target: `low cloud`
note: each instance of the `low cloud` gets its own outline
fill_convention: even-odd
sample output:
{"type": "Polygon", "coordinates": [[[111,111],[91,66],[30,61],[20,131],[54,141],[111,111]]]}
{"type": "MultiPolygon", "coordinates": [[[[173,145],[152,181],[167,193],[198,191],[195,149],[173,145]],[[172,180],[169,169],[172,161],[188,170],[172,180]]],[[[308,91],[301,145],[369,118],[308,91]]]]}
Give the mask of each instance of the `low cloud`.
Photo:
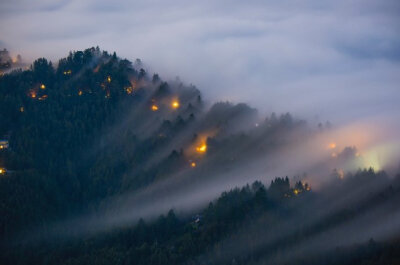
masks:
{"type": "Polygon", "coordinates": [[[121,55],[130,59],[140,57],[149,65],[166,77],[180,76],[183,80],[196,84],[205,94],[206,98],[247,102],[264,111],[290,111],[309,116],[318,115],[322,118],[341,122],[349,116],[365,117],[378,111],[389,116],[396,103],[393,99],[399,96],[397,85],[400,81],[399,16],[400,6],[397,0],[379,1],[375,0],[361,1],[336,1],[332,3],[309,0],[300,2],[276,1],[254,1],[243,3],[239,1],[202,1],[197,3],[181,1],[158,1],[142,2],[118,0],[111,3],[106,1],[35,1],[6,1],[0,4],[1,21],[0,26],[1,40],[7,48],[32,60],[40,56],[44,56],[54,60],[64,55],[69,51],[99,45],[104,49],[117,52],[121,55]]]}

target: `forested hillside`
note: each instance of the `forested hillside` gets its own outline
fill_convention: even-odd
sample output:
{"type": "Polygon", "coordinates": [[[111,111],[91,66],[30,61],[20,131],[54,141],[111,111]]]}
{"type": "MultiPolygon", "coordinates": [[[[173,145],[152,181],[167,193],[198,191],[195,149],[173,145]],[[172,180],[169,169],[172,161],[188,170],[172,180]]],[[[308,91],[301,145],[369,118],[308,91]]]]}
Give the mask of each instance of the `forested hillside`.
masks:
{"type": "MultiPolygon", "coordinates": [[[[327,184],[316,192],[305,176],[269,176],[272,181],[253,181],[260,178],[253,169],[258,158],[266,154],[271,165],[290,166],[291,161],[284,156],[291,146],[302,144],[315,135],[305,121],[294,118],[289,114],[260,118],[256,110],[247,105],[222,102],[211,105],[203,101],[200,91],[194,85],[186,85],[177,78],[171,81],[163,80],[157,73],[148,73],[139,58],[134,63],[103,51],[97,47],[71,53],[54,64],[43,58],[36,60],[28,70],[16,70],[0,76],[0,264],[264,264],[377,264],[395,264],[400,261],[398,236],[379,238],[384,232],[372,230],[362,219],[375,218],[382,207],[397,213],[400,191],[400,179],[372,169],[360,169],[354,173],[340,171],[326,172],[327,184]],[[359,232],[353,241],[346,241],[344,234],[349,225],[368,230],[378,238],[359,232]],[[312,240],[326,243],[327,247],[314,253],[312,240]]],[[[338,165],[345,164],[351,159],[359,159],[354,147],[330,158],[338,165]]],[[[321,125],[317,130],[328,130],[321,125]]]]}

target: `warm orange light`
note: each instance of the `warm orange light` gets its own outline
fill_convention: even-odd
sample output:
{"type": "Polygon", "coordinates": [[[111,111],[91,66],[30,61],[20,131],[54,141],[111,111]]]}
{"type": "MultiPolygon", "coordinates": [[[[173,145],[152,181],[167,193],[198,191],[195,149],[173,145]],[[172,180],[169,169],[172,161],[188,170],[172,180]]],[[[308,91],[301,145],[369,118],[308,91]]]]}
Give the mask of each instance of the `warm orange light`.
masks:
{"type": "Polygon", "coordinates": [[[31,91],[30,94],[31,99],[32,98],[36,98],[36,92],[35,91],[31,91]]]}
{"type": "Polygon", "coordinates": [[[207,145],[206,144],[202,144],[201,146],[196,147],[196,151],[200,153],[203,153],[207,151],[207,145]]]}
{"type": "Polygon", "coordinates": [[[197,132],[194,136],[193,140],[192,141],[185,151],[193,159],[200,155],[204,155],[207,151],[208,152],[213,150],[208,150],[209,147],[207,145],[208,139],[215,136],[217,132],[217,129],[210,129],[207,131],[197,132]]]}
{"type": "Polygon", "coordinates": [[[111,81],[111,77],[109,75],[107,78],[107,82],[110,83],[111,81]]]}
{"type": "Polygon", "coordinates": [[[336,147],[336,143],[333,142],[331,143],[327,146],[331,149],[335,149],[336,147]]]}
{"type": "Polygon", "coordinates": [[[127,94],[131,94],[133,92],[133,88],[131,87],[126,87],[125,89],[127,94]]]}
{"type": "Polygon", "coordinates": [[[80,96],[83,94],[82,90],[79,90],[78,93],[79,97],[80,96]]]}
{"type": "Polygon", "coordinates": [[[194,162],[192,162],[191,165],[191,167],[194,167],[192,168],[196,167],[196,163],[194,162]]]}
{"type": "Polygon", "coordinates": [[[41,83],[40,88],[44,90],[45,88],[46,90],[46,87],[43,83],[42,85],[41,83]]]}
{"type": "Polygon", "coordinates": [[[179,101],[175,100],[174,101],[173,100],[171,104],[172,108],[176,109],[179,108],[180,104],[179,105],[179,101]]]}
{"type": "Polygon", "coordinates": [[[297,189],[294,189],[293,192],[296,196],[297,195],[301,192],[297,189]]]}
{"type": "Polygon", "coordinates": [[[4,174],[6,171],[4,168],[0,168],[0,174],[4,174]]]}
{"type": "Polygon", "coordinates": [[[24,107],[20,107],[20,112],[24,112],[24,107]]]}
{"type": "Polygon", "coordinates": [[[44,95],[38,98],[40,100],[44,100],[48,98],[48,95],[44,95]]]}
{"type": "Polygon", "coordinates": [[[158,110],[158,106],[156,105],[152,105],[151,108],[152,111],[157,111],[158,110]]]}

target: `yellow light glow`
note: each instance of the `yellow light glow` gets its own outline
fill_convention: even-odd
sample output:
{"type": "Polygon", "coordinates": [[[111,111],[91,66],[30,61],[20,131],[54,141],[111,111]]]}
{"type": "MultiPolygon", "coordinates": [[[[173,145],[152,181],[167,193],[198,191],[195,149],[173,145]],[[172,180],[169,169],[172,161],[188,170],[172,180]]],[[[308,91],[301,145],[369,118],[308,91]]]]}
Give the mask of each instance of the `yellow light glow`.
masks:
{"type": "Polygon", "coordinates": [[[158,110],[158,106],[156,105],[152,105],[151,108],[152,111],[157,111],[158,110]]]}
{"type": "Polygon", "coordinates": [[[388,151],[378,147],[368,151],[362,156],[363,164],[364,167],[367,168],[371,167],[372,168],[377,171],[380,170],[381,170],[383,161],[384,161],[385,155],[383,154],[388,151]]]}
{"type": "Polygon", "coordinates": [[[31,99],[32,98],[36,98],[36,92],[35,91],[31,91],[30,94],[31,99]]]}
{"type": "Polygon", "coordinates": [[[20,112],[24,112],[24,107],[20,107],[20,112]]]}
{"type": "Polygon", "coordinates": [[[4,168],[0,168],[0,174],[5,174],[6,170],[4,168]]]}
{"type": "Polygon", "coordinates": [[[297,195],[301,192],[297,189],[294,189],[293,192],[296,196],[297,195]]]}
{"type": "Polygon", "coordinates": [[[201,146],[196,147],[196,151],[200,153],[203,153],[207,151],[207,145],[206,144],[202,144],[201,146]]]}
{"type": "Polygon", "coordinates": [[[126,87],[125,89],[127,94],[131,94],[133,92],[133,88],[131,87],[126,87]]]}
{"type": "Polygon", "coordinates": [[[45,88],[46,90],[46,87],[43,83],[42,85],[41,83],[40,88],[44,90],[45,88]]]}
{"type": "Polygon", "coordinates": [[[205,153],[209,151],[208,148],[207,143],[209,138],[213,137],[217,134],[218,130],[216,129],[210,129],[206,131],[199,132],[195,134],[191,144],[189,145],[185,151],[190,155],[193,155],[194,158],[200,155],[204,155],[205,153]]]}
{"type": "Polygon", "coordinates": [[[196,163],[194,162],[192,162],[191,165],[191,167],[194,167],[192,168],[196,167],[196,163]]]}
{"type": "Polygon", "coordinates": [[[109,75],[107,78],[107,82],[110,83],[111,81],[111,77],[109,75]]]}
{"type": "Polygon", "coordinates": [[[171,104],[172,108],[176,109],[179,108],[180,104],[179,101],[175,100],[174,101],[173,100],[171,104]]]}
{"type": "Polygon", "coordinates": [[[80,96],[83,94],[82,90],[79,90],[78,93],[79,97],[80,96]]]}

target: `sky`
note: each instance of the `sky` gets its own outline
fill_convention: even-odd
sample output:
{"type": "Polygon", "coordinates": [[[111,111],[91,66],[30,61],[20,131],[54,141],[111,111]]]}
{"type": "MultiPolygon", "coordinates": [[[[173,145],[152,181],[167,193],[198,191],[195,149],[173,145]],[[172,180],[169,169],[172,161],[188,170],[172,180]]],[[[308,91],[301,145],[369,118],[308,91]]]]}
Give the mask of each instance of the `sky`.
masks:
{"type": "Polygon", "coordinates": [[[185,82],[195,84],[209,101],[224,100],[249,103],[263,112],[291,112],[298,116],[342,123],[363,119],[381,120],[382,124],[395,122],[400,117],[398,103],[400,96],[400,2],[396,0],[347,0],[325,1],[318,0],[290,1],[188,1],[178,0],[166,1],[86,0],[1,0],[0,5],[0,48],[4,47],[30,61],[39,57],[45,57],[54,61],[67,55],[70,50],[80,50],[97,45],[104,49],[131,60],[140,58],[152,72],[157,72],[165,79],[172,79],[178,76],[185,82]]]}

